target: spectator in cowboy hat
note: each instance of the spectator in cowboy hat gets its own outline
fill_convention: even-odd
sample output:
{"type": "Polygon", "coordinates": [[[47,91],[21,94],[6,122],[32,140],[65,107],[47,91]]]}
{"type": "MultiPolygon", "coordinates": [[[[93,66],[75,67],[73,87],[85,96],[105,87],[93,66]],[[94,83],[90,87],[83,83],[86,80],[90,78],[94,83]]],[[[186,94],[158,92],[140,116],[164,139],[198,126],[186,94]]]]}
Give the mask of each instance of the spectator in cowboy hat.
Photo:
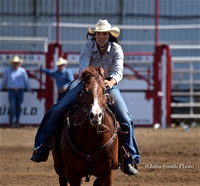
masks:
{"type": "Polygon", "coordinates": [[[72,80],[73,82],[74,77],[72,71],[70,69],[66,68],[68,63],[68,61],[61,57],[60,57],[56,63],[57,67],[57,70],[54,70],[45,68],[41,68],[40,71],[47,74],[55,79],[58,90],[58,96],[57,101],[58,101],[65,95],[65,91],[72,80]]]}
{"type": "MultiPolygon", "coordinates": [[[[120,34],[120,31],[118,27],[111,27],[107,20],[99,20],[96,25],[94,30],[89,27],[88,28],[87,40],[90,35],[91,39],[86,43],[81,52],[79,63],[80,73],[89,66],[102,66],[108,73],[108,78],[104,81],[107,88],[108,93],[113,97],[115,101],[115,105],[108,105],[111,110],[115,113],[120,124],[123,132],[123,144],[127,147],[130,157],[125,161],[123,170],[125,174],[132,175],[138,175],[137,166],[134,167],[134,162],[139,163],[140,161],[140,156],[136,142],[134,132],[134,126],[133,122],[132,117],[129,112],[125,102],[117,86],[118,82],[122,79],[123,75],[123,71],[124,57],[123,51],[117,40],[120,34]]],[[[62,112],[63,106],[66,112],[77,102],[78,95],[83,88],[83,84],[79,82],[79,84],[66,93],[62,100],[56,104],[47,112],[42,121],[38,130],[35,140],[35,149],[31,158],[31,160],[37,162],[46,161],[48,157],[49,152],[49,148],[44,146],[43,144],[48,143],[48,137],[52,137],[51,136],[58,126],[58,119],[62,116],[62,112]]]]}
{"type": "Polygon", "coordinates": [[[19,122],[21,111],[21,106],[23,102],[24,94],[24,90],[27,89],[30,93],[31,91],[30,85],[29,83],[28,76],[25,69],[24,68],[19,65],[21,65],[23,61],[18,57],[20,56],[14,56],[10,61],[11,66],[5,71],[2,81],[0,85],[0,90],[1,90],[6,87],[8,90],[8,98],[10,106],[9,119],[9,121],[11,125],[11,127],[19,127],[19,122]]]}

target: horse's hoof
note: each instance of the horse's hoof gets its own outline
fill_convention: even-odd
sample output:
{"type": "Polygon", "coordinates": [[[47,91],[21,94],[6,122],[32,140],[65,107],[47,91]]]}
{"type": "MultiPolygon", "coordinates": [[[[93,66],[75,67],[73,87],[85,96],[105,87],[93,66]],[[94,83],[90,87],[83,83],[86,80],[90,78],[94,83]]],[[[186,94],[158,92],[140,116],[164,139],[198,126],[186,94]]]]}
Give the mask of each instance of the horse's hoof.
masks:
{"type": "Polygon", "coordinates": [[[124,169],[124,173],[130,175],[138,175],[139,173],[136,168],[134,168],[131,164],[127,164],[129,165],[126,165],[124,169]]]}
{"type": "Polygon", "coordinates": [[[44,162],[48,159],[49,151],[47,150],[41,149],[33,153],[32,157],[31,158],[32,161],[39,163],[40,162],[44,162]]]}

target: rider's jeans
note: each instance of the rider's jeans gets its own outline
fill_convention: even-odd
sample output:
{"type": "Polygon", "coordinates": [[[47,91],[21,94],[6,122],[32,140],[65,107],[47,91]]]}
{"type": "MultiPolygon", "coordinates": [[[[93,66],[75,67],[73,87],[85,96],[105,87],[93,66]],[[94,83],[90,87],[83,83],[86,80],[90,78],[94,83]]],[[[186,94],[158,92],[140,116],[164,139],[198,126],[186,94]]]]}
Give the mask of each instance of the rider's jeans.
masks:
{"type": "MultiPolygon", "coordinates": [[[[56,128],[60,117],[63,116],[63,110],[68,111],[73,105],[77,103],[77,98],[79,93],[82,89],[83,88],[83,84],[79,84],[76,86],[65,94],[65,95],[59,102],[52,106],[50,110],[46,113],[41,123],[35,138],[35,146],[36,148],[42,144],[47,138],[48,137],[52,135],[56,128]]],[[[123,134],[123,138],[127,146],[128,146],[129,152],[132,156],[136,163],[140,163],[140,157],[135,138],[134,133],[134,128],[132,118],[117,86],[115,85],[112,89],[108,88],[108,93],[110,93],[114,100],[114,105],[109,105],[109,108],[116,114],[121,127],[122,131],[127,132],[128,130],[128,134],[123,134]]]]}
{"type": "Polygon", "coordinates": [[[124,132],[129,132],[127,133],[122,135],[123,137],[123,139],[127,146],[130,154],[131,154],[133,158],[136,163],[140,163],[140,157],[139,152],[136,141],[134,133],[134,126],[131,114],[130,114],[125,102],[117,86],[115,84],[112,89],[108,89],[108,91],[110,94],[114,99],[114,104],[109,106],[109,107],[112,111],[112,112],[116,114],[118,122],[120,123],[121,129],[124,132]]]}

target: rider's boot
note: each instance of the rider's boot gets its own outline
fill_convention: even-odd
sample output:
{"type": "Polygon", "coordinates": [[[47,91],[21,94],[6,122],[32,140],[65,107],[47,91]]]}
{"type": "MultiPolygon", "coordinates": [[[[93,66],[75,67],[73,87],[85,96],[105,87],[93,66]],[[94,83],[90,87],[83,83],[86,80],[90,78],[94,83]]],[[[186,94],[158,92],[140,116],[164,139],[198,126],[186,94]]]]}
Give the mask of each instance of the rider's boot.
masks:
{"type": "Polygon", "coordinates": [[[34,149],[33,154],[31,158],[31,160],[38,163],[41,162],[45,162],[48,158],[50,149],[46,147],[42,146],[39,147],[34,149]]]}
{"type": "Polygon", "coordinates": [[[137,167],[133,166],[134,165],[130,162],[129,161],[125,162],[125,164],[123,170],[124,173],[130,175],[138,175],[139,173],[137,169],[137,167]]]}

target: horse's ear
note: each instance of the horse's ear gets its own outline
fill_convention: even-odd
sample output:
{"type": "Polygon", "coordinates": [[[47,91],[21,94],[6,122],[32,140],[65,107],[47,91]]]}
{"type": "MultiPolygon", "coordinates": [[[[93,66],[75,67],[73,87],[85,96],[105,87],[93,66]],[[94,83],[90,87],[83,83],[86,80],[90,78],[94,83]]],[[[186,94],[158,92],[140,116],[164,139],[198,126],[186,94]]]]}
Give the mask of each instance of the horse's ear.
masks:
{"type": "Polygon", "coordinates": [[[98,70],[99,68],[99,73],[104,79],[106,76],[106,74],[103,68],[101,67],[103,66],[99,66],[98,70]]]}

